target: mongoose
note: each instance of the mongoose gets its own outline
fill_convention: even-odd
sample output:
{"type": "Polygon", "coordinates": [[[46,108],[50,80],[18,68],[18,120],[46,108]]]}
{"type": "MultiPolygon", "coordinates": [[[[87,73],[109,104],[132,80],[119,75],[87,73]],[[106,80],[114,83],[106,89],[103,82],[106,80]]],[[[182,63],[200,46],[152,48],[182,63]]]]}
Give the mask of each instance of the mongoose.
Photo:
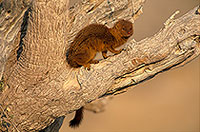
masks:
{"type": "MultiPolygon", "coordinates": [[[[67,54],[67,60],[70,66],[73,67],[77,68],[81,66],[83,66],[88,69],[90,68],[90,64],[94,63],[98,63],[98,60],[93,60],[96,54],[96,53],[101,51],[104,58],[105,60],[108,56],[106,55],[108,50],[109,51],[116,54],[118,54],[123,50],[116,50],[114,49],[124,44],[133,33],[133,26],[131,22],[126,20],[122,19],[115,23],[115,25],[111,28],[109,28],[104,25],[98,24],[93,24],[86,26],[86,27],[79,31],[71,45],[67,54]]],[[[81,108],[77,110],[74,119],[71,120],[69,126],[73,128],[78,127],[80,124],[82,120],[83,116],[83,107],[81,107],[81,108]]]]}
{"type": "Polygon", "coordinates": [[[116,22],[112,28],[109,28],[104,25],[100,24],[92,24],[87,26],[78,32],[68,51],[68,53],[67,60],[69,65],[76,68],[82,66],[83,66],[89,70],[90,68],[90,64],[95,64],[99,62],[98,60],[93,60],[96,55],[97,52],[101,52],[105,60],[108,56],[106,55],[107,51],[109,51],[116,54],[118,54],[123,50],[118,50],[114,49],[124,44],[133,33],[133,27],[131,22],[126,20],[121,19],[117,22],[116,22]]]}

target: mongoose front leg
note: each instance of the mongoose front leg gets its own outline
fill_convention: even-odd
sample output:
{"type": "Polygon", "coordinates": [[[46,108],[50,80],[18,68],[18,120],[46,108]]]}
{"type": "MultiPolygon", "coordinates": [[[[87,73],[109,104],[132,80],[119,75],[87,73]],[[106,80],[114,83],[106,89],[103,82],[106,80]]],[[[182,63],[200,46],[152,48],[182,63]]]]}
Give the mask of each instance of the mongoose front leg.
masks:
{"type": "Polygon", "coordinates": [[[107,59],[108,58],[107,54],[107,50],[103,51],[102,50],[102,55],[104,59],[107,59]]]}
{"type": "Polygon", "coordinates": [[[116,50],[112,47],[109,47],[108,50],[113,53],[117,54],[122,53],[120,52],[124,49],[116,50]]]}

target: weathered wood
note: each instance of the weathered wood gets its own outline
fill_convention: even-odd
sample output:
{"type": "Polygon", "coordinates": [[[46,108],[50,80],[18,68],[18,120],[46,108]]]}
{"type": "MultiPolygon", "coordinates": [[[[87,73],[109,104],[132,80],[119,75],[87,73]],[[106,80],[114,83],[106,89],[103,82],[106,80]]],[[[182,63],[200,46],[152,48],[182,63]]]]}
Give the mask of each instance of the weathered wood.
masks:
{"type": "MultiPolygon", "coordinates": [[[[68,9],[68,0],[59,0],[39,1],[35,0],[32,4],[32,12],[29,20],[27,33],[24,39],[24,48],[18,60],[11,66],[6,65],[3,76],[4,78],[4,86],[3,91],[0,95],[0,119],[10,123],[9,131],[33,131],[40,130],[51,124],[56,118],[67,114],[96,99],[110,95],[114,95],[127,90],[131,86],[135,85],[161,72],[176,66],[182,65],[197,57],[200,53],[200,45],[199,41],[200,33],[200,14],[195,14],[196,8],[192,10],[183,16],[175,20],[171,18],[167,21],[164,28],[159,32],[153,36],[145,39],[139,42],[135,42],[133,38],[128,41],[124,51],[120,54],[101,61],[100,64],[92,65],[89,72],[82,67],[77,69],[70,68],[66,61],[65,55],[70,43],[78,31],[85,26],[95,22],[105,24],[110,27],[118,18],[129,19],[133,21],[137,18],[133,14],[139,11],[138,16],[141,11],[145,0],[125,0],[121,1],[113,0],[103,0],[99,1],[93,0],[87,0],[68,9]]],[[[16,56],[11,56],[8,61],[14,57],[16,56]]]]}
{"type": "Polygon", "coordinates": [[[60,127],[62,126],[63,121],[65,117],[66,116],[62,116],[55,119],[55,120],[51,125],[40,131],[38,132],[59,132],[60,127]]]}
{"type": "Polygon", "coordinates": [[[11,51],[14,48],[13,43],[21,27],[22,21],[25,11],[29,8],[32,1],[33,0],[3,0],[1,1],[0,2],[0,78],[1,80],[5,64],[11,51]]]}
{"type": "MultiPolygon", "coordinates": [[[[116,75],[114,82],[107,93],[104,95],[114,94],[120,92],[125,92],[122,90],[127,90],[127,87],[136,85],[155,76],[156,75],[170,69],[182,66],[189,62],[198,56],[199,56],[200,50],[199,39],[200,41],[200,15],[195,14],[197,7],[180,18],[175,20],[174,21],[174,16],[177,12],[174,14],[166,21],[164,29],[162,29],[158,33],[151,37],[138,42],[131,41],[127,46],[123,56],[123,53],[119,55],[119,58],[124,58],[120,60],[111,58],[113,62],[110,63],[115,63],[120,75],[116,75]]],[[[103,71],[106,73],[108,71],[103,71]]]]}

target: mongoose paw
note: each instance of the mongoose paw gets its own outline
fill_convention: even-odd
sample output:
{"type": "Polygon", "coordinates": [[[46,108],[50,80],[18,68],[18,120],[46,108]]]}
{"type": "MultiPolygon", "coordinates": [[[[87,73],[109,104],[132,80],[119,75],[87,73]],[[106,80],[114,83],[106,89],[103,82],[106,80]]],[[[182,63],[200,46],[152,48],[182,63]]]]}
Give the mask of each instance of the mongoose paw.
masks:
{"type": "Polygon", "coordinates": [[[121,53],[122,51],[126,51],[124,49],[120,49],[119,52],[121,53]]]}
{"type": "Polygon", "coordinates": [[[103,56],[104,59],[107,59],[109,57],[107,56],[103,56]]]}
{"type": "Polygon", "coordinates": [[[90,63],[85,64],[84,66],[86,70],[90,70],[90,63]]]}
{"type": "Polygon", "coordinates": [[[115,55],[120,54],[123,50],[124,49],[119,49],[121,50],[117,50],[119,51],[113,55],[115,55]]]}
{"type": "Polygon", "coordinates": [[[100,62],[98,60],[94,60],[90,63],[93,64],[98,64],[100,62]]]}

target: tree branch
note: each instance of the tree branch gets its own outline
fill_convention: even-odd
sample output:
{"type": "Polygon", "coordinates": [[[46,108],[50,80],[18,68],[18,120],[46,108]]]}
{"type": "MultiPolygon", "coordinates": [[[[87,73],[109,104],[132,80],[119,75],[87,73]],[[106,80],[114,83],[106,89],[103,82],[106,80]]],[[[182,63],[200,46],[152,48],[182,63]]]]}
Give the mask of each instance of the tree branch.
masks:
{"type": "Polygon", "coordinates": [[[195,14],[197,7],[180,18],[174,20],[174,13],[166,22],[164,28],[155,35],[153,37],[147,38],[139,42],[131,41],[124,50],[128,52],[123,54],[127,54],[128,58],[125,58],[126,55],[121,54],[119,58],[124,58],[116,61],[122,61],[122,64],[129,64],[127,65],[121,65],[119,64],[117,69],[122,68],[121,70],[123,73],[119,76],[115,77],[113,85],[110,88],[105,95],[113,94],[117,94],[120,92],[124,92],[128,87],[136,85],[146,80],[150,79],[156,75],[165,71],[178,67],[182,66],[199,56],[200,52],[200,47],[199,43],[200,37],[200,28],[199,15],[195,14]],[[124,66],[124,68],[121,67],[124,66]]]}
{"type": "MultiPolygon", "coordinates": [[[[68,114],[94,100],[110,95],[115,95],[127,90],[131,86],[138,84],[156,75],[173,67],[177,67],[183,65],[198,56],[200,52],[200,45],[199,41],[200,33],[200,17],[199,12],[195,14],[197,7],[183,16],[174,20],[172,16],[165,24],[165,27],[155,35],[136,43],[132,37],[121,54],[114,56],[102,61],[98,64],[92,66],[89,72],[82,67],[77,69],[70,68],[66,61],[65,55],[70,43],[77,32],[83,27],[91,23],[98,22],[111,27],[116,19],[123,18],[135,20],[136,16],[135,13],[140,14],[145,0],[127,0],[119,1],[111,0],[107,1],[103,0],[99,1],[85,1],[70,8],[69,13],[67,7],[69,1],[61,0],[51,0],[46,2],[38,1],[34,1],[32,5],[32,12],[30,16],[28,31],[24,43],[25,47],[19,59],[15,61],[11,67],[6,67],[3,74],[4,80],[4,85],[2,93],[0,93],[0,115],[1,123],[11,123],[6,125],[10,131],[33,131],[40,130],[49,125],[58,117],[68,114]]],[[[3,52],[10,53],[4,49],[3,52]]]]}
{"type": "Polygon", "coordinates": [[[175,20],[171,18],[162,30],[151,38],[147,38],[139,42],[132,40],[126,45],[125,51],[120,54],[107,59],[102,61],[98,64],[92,66],[90,71],[87,71],[82,67],[78,75],[78,80],[82,90],[84,90],[80,93],[87,93],[86,97],[92,97],[95,99],[101,96],[116,94],[125,90],[130,86],[132,86],[142,82],[147,79],[151,78],[157,74],[167,70],[171,68],[183,65],[193,59],[199,56],[199,42],[200,28],[199,15],[195,14],[197,7],[180,18],[175,20]]]}

